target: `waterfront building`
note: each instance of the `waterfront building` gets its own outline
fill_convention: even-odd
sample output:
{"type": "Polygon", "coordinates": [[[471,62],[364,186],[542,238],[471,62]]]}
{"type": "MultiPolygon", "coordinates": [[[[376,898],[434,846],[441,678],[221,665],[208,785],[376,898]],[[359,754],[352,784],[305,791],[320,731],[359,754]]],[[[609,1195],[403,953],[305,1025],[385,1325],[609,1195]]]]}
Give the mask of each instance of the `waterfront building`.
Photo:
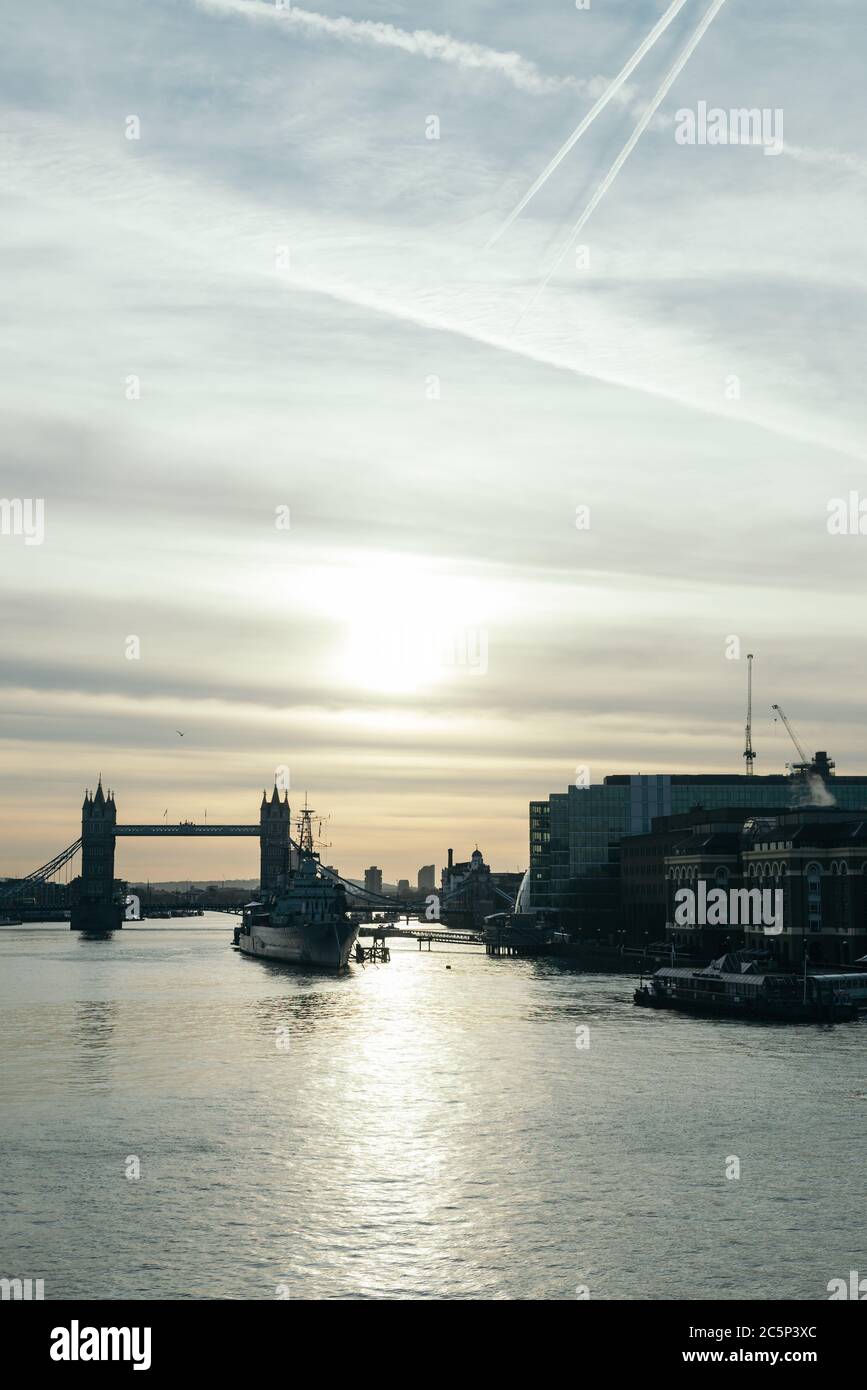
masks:
{"type": "Polygon", "coordinates": [[[42,909],[52,912],[64,911],[69,907],[71,899],[70,884],[47,879],[41,880],[7,878],[0,881],[0,917],[3,916],[4,903],[13,904],[18,908],[42,909]]]}
{"type": "Polygon", "coordinates": [[[524,875],[519,872],[494,873],[486,863],[480,850],[476,847],[468,861],[455,863],[452,849],[448,849],[448,862],[441,875],[441,908],[451,924],[480,928],[485,916],[513,907],[524,875]]]}
{"type": "Polygon", "coordinates": [[[808,778],[790,775],[697,774],[613,775],[586,787],[571,786],[567,791],[530,803],[530,892],[532,908],[556,909],[567,929],[611,939],[621,930],[619,873],[622,838],[649,833],[655,817],[730,809],[743,813],[744,819],[763,811],[809,804],[811,799],[832,800],[842,810],[867,812],[867,775],[837,776],[825,754],[817,753],[808,778]]]}
{"type": "MultiPolygon", "coordinates": [[[[711,812],[698,810],[678,815],[654,818],[651,830],[644,834],[624,836],[620,843],[619,867],[620,907],[617,934],[623,945],[644,946],[672,938],[673,894],[671,867],[680,866],[712,885],[722,876],[733,886],[739,885],[741,834],[751,811],[727,808],[711,812]]],[[[710,926],[705,933],[694,929],[688,938],[673,934],[676,945],[713,956],[733,947],[727,932],[718,933],[710,926]]]]}
{"type": "MultiPolygon", "coordinates": [[[[692,957],[707,959],[746,947],[760,951],[779,964],[801,968],[805,955],[811,964],[848,965],[867,953],[867,821],[837,808],[781,808],[745,818],[742,812],[729,810],[655,819],[649,834],[622,838],[620,849],[620,881],[623,925],[619,934],[624,945],[667,944],[692,957]],[[698,902],[717,888],[739,896],[736,911],[728,897],[727,920],[716,924],[700,920],[679,922],[677,910],[682,889],[690,889],[698,902]],[[770,932],[756,918],[760,903],[755,891],[781,892],[781,930],[770,932]],[[749,921],[744,921],[748,892],[752,893],[749,921]]],[[[776,907],[776,898],[764,901],[776,907]]]]}
{"type": "Polygon", "coordinates": [[[813,813],[789,813],[756,825],[749,844],[744,846],[742,881],[747,888],[782,890],[783,930],[779,935],[767,935],[760,926],[745,928],[746,946],[767,950],[774,960],[799,967],[806,957],[810,964],[847,965],[867,955],[867,820],[827,812],[813,813]]]}
{"type": "Polygon", "coordinates": [[[410,885],[408,879],[399,879],[396,888],[396,896],[400,899],[407,899],[410,894],[410,885]]]}

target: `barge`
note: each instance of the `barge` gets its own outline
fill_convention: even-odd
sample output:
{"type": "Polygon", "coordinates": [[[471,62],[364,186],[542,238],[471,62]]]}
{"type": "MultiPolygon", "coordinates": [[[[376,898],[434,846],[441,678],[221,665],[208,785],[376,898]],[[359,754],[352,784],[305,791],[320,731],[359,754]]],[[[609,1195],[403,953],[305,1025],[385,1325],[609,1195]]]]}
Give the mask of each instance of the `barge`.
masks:
{"type": "Polygon", "coordinates": [[[836,977],[761,972],[754,960],[746,960],[734,953],[723,957],[698,970],[688,967],[663,967],[647,978],[642,978],[633,996],[634,1003],[639,1006],[745,1019],[784,1022],[837,1022],[858,1018],[858,1003],[836,977]]]}

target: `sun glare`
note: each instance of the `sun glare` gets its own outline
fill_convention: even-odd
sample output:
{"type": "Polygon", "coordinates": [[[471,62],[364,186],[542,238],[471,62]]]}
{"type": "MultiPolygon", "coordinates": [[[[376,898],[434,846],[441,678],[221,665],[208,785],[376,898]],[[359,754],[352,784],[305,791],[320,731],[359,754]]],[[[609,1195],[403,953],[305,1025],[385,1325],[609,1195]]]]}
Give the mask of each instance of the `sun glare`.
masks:
{"type": "Polygon", "coordinates": [[[474,620],[478,602],[477,586],[435,570],[422,558],[404,555],[363,557],[357,568],[342,571],[338,581],[341,587],[345,624],[334,675],[365,690],[398,695],[419,693],[453,679],[460,670],[479,670],[487,660],[487,631],[474,620]]]}

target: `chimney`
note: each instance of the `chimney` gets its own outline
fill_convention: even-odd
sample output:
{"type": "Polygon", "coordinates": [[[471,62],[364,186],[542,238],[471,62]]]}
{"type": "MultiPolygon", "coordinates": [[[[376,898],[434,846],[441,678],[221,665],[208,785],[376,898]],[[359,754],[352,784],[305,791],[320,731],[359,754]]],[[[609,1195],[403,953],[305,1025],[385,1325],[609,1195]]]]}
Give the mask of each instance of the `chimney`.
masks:
{"type": "Polygon", "coordinates": [[[448,869],[451,871],[453,868],[453,849],[449,847],[448,852],[448,869]]]}

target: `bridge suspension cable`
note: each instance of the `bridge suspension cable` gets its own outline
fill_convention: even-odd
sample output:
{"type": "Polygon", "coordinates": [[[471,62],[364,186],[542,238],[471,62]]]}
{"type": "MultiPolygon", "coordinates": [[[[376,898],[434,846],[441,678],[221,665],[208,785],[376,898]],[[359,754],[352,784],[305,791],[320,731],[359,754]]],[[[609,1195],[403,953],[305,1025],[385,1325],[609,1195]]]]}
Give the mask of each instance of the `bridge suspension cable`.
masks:
{"type": "Polygon", "coordinates": [[[22,884],[40,882],[50,878],[61,868],[70,861],[81,848],[82,842],[80,837],[48,862],[20,879],[16,879],[13,884],[0,887],[0,898],[11,896],[20,890],[22,884]]]}

